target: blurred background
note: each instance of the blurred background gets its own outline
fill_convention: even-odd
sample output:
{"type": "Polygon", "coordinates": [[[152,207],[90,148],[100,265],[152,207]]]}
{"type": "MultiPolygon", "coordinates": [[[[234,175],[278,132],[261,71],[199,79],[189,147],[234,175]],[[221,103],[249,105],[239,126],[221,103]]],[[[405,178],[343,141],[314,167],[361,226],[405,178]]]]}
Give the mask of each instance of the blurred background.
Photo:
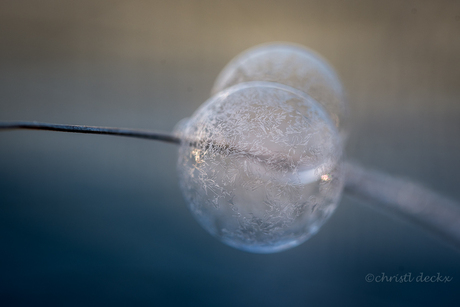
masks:
{"type": "MultiPolygon", "coordinates": [[[[245,49],[268,41],[288,41],[308,46],[328,59],[338,72],[348,93],[352,129],[347,147],[347,157],[373,168],[412,179],[453,199],[460,200],[460,1],[319,1],[139,1],[11,1],[0,1],[0,120],[32,120],[48,122],[138,128],[171,131],[177,121],[188,116],[208,98],[215,78],[229,60],[245,49]]],[[[262,255],[246,253],[226,246],[206,233],[190,215],[180,192],[176,175],[177,146],[128,138],[33,131],[0,132],[0,305],[5,306],[355,306],[459,306],[460,255],[420,229],[392,217],[375,212],[363,203],[345,196],[333,216],[312,239],[298,247],[276,254],[262,255]],[[454,277],[450,283],[367,283],[364,276],[369,275],[440,275],[454,277]]]]}

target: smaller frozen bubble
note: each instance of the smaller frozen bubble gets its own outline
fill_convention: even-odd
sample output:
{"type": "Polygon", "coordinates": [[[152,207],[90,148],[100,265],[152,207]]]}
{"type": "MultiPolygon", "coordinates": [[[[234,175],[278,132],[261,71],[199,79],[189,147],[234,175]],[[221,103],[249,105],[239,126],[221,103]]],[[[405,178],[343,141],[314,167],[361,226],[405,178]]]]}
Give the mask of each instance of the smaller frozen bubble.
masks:
{"type": "Polygon", "coordinates": [[[345,135],[346,133],[346,119],[347,108],[341,83],[338,77],[326,60],[314,52],[302,46],[288,43],[271,43],[257,46],[245,51],[233,59],[222,71],[215,82],[212,92],[214,94],[236,84],[252,81],[265,81],[274,82],[290,86],[306,93],[321,104],[326,110],[340,132],[345,135]]]}
{"type": "Polygon", "coordinates": [[[302,243],[318,230],[336,208],[341,194],[343,183],[340,163],[342,151],[342,145],[336,128],[323,108],[309,96],[290,87],[268,82],[248,82],[223,90],[203,104],[190,118],[177,126],[176,132],[183,140],[179,151],[178,170],[181,189],[192,214],[207,231],[228,245],[251,252],[266,253],[281,251],[302,243]]]}

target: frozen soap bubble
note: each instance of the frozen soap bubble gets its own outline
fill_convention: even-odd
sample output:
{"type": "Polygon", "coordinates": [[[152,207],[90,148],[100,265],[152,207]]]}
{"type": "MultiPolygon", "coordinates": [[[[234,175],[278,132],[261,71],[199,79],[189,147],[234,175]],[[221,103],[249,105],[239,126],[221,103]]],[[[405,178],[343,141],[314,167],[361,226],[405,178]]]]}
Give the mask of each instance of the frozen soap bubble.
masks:
{"type": "Polygon", "coordinates": [[[290,87],[270,82],[247,82],[225,89],[207,101],[187,120],[181,122],[175,133],[183,139],[179,151],[178,171],[181,188],[191,213],[207,231],[225,243],[238,249],[259,253],[278,252],[301,244],[317,231],[335,209],[339,200],[343,185],[340,163],[342,151],[342,144],[335,126],[322,106],[304,93],[290,87]]]}
{"type": "Polygon", "coordinates": [[[342,135],[346,136],[346,122],[347,108],[341,83],[338,77],[326,60],[314,52],[302,46],[288,43],[271,43],[257,46],[245,51],[233,59],[222,71],[215,82],[212,93],[215,94],[224,89],[237,84],[250,81],[265,81],[274,82],[290,86],[306,93],[318,102],[324,107],[342,135]]]}

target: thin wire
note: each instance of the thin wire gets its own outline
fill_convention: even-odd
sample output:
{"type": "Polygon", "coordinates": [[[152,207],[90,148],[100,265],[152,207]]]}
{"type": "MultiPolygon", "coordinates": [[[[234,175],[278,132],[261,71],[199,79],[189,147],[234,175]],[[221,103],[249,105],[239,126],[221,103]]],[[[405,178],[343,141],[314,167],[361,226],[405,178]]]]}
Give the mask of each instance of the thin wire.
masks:
{"type": "MultiPolygon", "coordinates": [[[[366,200],[367,205],[392,214],[401,216],[421,226],[442,238],[460,251],[460,205],[453,201],[410,181],[375,171],[366,169],[354,163],[345,163],[346,173],[345,192],[353,196],[366,200]]],[[[76,125],[68,125],[21,121],[19,122],[0,122],[0,130],[24,129],[57,131],[77,133],[113,135],[162,141],[175,144],[181,144],[184,140],[171,134],[153,131],[132,129],[76,125]]],[[[197,146],[201,142],[189,142],[191,146],[197,146]]],[[[234,148],[229,148],[222,146],[223,150],[237,150],[234,148]]]]}
{"type": "Polygon", "coordinates": [[[122,136],[154,140],[176,144],[180,144],[181,142],[180,138],[167,133],[153,131],[132,129],[123,128],[103,127],[96,126],[74,125],[53,124],[49,123],[33,122],[19,121],[21,122],[0,122],[0,130],[11,130],[20,129],[41,130],[55,131],[90,134],[98,134],[122,136]]]}

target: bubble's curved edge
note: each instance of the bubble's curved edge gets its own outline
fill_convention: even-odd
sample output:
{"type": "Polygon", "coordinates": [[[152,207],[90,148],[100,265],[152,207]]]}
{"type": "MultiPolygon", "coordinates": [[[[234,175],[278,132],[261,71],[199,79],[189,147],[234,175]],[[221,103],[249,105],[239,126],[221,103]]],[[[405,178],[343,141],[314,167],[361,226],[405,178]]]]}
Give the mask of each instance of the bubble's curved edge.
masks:
{"type": "Polygon", "coordinates": [[[226,240],[221,238],[218,238],[221,242],[233,248],[246,252],[257,254],[270,254],[277,253],[296,247],[300,245],[306,241],[316,233],[310,233],[304,237],[306,238],[302,238],[295,241],[291,241],[275,246],[253,245],[248,245],[244,246],[235,244],[230,240],[226,240]]]}
{"type": "MultiPolygon", "coordinates": [[[[338,200],[331,209],[326,218],[322,220],[317,222],[315,225],[311,225],[308,232],[304,236],[300,237],[293,241],[292,240],[279,244],[275,246],[261,245],[241,245],[235,244],[235,242],[229,239],[223,237],[219,237],[213,234],[211,235],[226,245],[239,250],[242,251],[255,254],[270,254],[282,252],[296,247],[301,245],[307,241],[318,233],[320,228],[328,221],[335,211],[339,204],[338,200]]],[[[341,194],[343,189],[342,189],[339,196],[339,201],[341,194]]],[[[201,224],[200,225],[207,231],[201,224]]]]}
{"type": "Polygon", "coordinates": [[[320,111],[322,119],[332,126],[334,130],[339,136],[339,132],[336,126],[333,122],[324,106],[317,101],[306,93],[290,86],[275,82],[265,81],[250,81],[236,84],[225,89],[217,93],[212,97],[210,98],[198,108],[190,118],[192,118],[208,105],[218,99],[223,99],[228,96],[246,88],[263,87],[278,89],[287,91],[292,93],[305,99],[310,103],[314,104],[320,111]]]}
{"type": "Polygon", "coordinates": [[[182,140],[185,132],[185,128],[186,128],[190,120],[190,117],[187,117],[182,119],[178,122],[177,122],[173,129],[172,134],[182,140]]]}

